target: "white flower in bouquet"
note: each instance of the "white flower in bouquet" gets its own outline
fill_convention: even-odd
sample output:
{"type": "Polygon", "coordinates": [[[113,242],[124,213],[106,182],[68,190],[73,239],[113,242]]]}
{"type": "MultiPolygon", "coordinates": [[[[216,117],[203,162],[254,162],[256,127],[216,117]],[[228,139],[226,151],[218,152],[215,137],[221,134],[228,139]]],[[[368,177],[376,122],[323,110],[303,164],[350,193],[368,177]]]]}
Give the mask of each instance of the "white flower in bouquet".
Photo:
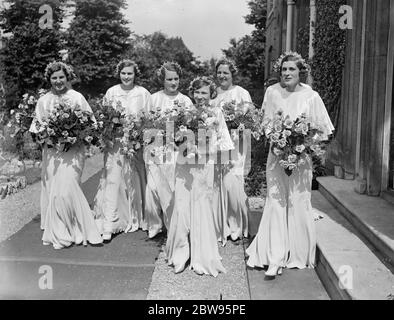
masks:
{"type": "Polygon", "coordinates": [[[75,144],[77,140],[77,138],[75,137],[68,137],[66,140],[66,142],[68,142],[72,144],[75,144]]]}
{"type": "Polygon", "coordinates": [[[282,132],[283,128],[282,123],[280,120],[275,120],[273,124],[273,127],[274,131],[278,132],[282,132]]]}
{"type": "Polygon", "coordinates": [[[287,168],[287,169],[291,171],[297,168],[297,165],[294,163],[289,163],[289,164],[287,168]]]}
{"type": "Polygon", "coordinates": [[[27,102],[29,104],[35,104],[36,102],[36,100],[34,96],[30,96],[27,102]]]}
{"type": "Polygon", "coordinates": [[[276,132],[272,134],[271,133],[270,139],[271,137],[271,141],[276,143],[277,142],[279,141],[280,137],[280,133],[276,132]]]}
{"type": "Polygon", "coordinates": [[[280,160],[279,162],[280,166],[284,168],[285,169],[287,169],[289,167],[289,163],[288,162],[284,160],[280,160]]]}
{"type": "Polygon", "coordinates": [[[277,148],[273,148],[273,153],[277,156],[279,156],[283,154],[283,151],[277,148]]]}
{"type": "Polygon", "coordinates": [[[287,129],[291,129],[293,126],[294,123],[288,116],[285,120],[284,125],[287,129]]]}
{"type": "Polygon", "coordinates": [[[261,136],[258,132],[253,131],[252,134],[252,135],[255,139],[255,140],[259,141],[261,136]]]}
{"type": "Polygon", "coordinates": [[[280,139],[279,141],[278,139],[278,144],[280,148],[282,148],[286,147],[287,143],[287,140],[285,139],[280,139]]]}
{"type": "Polygon", "coordinates": [[[305,150],[305,146],[303,145],[297,145],[295,149],[298,153],[301,153],[305,150]]]}
{"type": "Polygon", "coordinates": [[[292,134],[293,133],[289,130],[284,130],[283,133],[282,133],[285,138],[290,137],[292,134]]]}
{"type": "Polygon", "coordinates": [[[288,162],[292,164],[294,164],[297,160],[297,156],[294,154],[292,154],[288,156],[288,162]]]}

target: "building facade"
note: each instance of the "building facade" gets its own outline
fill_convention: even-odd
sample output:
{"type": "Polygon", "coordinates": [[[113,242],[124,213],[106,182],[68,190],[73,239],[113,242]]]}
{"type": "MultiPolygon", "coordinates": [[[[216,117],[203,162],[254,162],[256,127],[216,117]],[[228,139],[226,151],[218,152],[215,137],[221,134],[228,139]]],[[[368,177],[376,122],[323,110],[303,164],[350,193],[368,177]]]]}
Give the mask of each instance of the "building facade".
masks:
{"type": "MultiPolygon", "coordinates": [[[[394,101],[393,97],[394,81],[394,0],[347,0],[347,7],[351,8],[352,28],[346,31],[346,57],[342,83],[341,103],[335,139],[337,147],[337,164],[342,170],[344,179],[355,179],[357,192],[374,196],[383,196],[393,199],[394,191],[394,101]]],[[[272,64],[283,51],[290,50],[299,50],[304,56],[313,55],[313,47],[310,43],[306,46],[300,42],[300,28],[310,23],[310,32],[313,37],[313,24],[311,20],[315,19],[315,0],[267,0],[268,14],[267,20],[266,79],[276,76],[272,71],[272,64]]]]}

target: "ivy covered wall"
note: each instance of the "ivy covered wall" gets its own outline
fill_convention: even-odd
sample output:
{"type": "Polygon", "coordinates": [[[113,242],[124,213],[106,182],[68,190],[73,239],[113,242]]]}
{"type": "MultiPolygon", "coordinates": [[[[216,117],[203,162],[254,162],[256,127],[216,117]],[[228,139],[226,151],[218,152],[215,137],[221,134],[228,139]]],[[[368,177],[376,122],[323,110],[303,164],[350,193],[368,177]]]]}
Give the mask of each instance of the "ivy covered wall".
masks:
{"type": "Polygon", "coordinates": [[[318,0],[316,3],[316,10],[317,12],[315,30],[315,37],[313,45],[314,49],[314,56],[311,63],[313,82],[313,87],[321,96],[326,106],[335,127],[337,128],[339,111],[341,102],[341,95],[343,72],[345,61],[346,37],[346,31],[341,29],[338,23],[341,16],[339,12],[340,6],[346,4],[346,0],[318,0]]]}

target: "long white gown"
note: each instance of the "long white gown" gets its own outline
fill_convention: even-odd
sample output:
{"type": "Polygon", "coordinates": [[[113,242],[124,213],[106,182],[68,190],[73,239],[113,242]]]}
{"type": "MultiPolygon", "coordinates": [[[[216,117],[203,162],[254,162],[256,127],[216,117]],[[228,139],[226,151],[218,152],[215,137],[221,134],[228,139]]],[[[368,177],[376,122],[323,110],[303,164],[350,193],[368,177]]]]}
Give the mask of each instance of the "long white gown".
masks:
{"type": "MultiPolygon", "coordinates": [[[[166,158],[162,163],[158,163],[145,161],[147,173],[146,198],[145,207],[146,220],[148,227],[148,235],[151,238],[158,234],[162,229],[164,224],[168,231],[174,200],[175,174],[175,159],[170,159],[166,158]]],[[[151,110],[156,110],[160,108],[162,112],[172,109],[176,102],[187,107],[192,107],[193,105],[192,101],[186,96],[179,92],[177,95],[172,96],[166,95],[163,90],[152,94],[150,105],[151,110]]]]}
{"type": "MultiPolygon", "coordinates": [[[[204,164],[191,164],[187,163],[183,164],[180,160],[183,156],[179,154],[175,171],[175,198],[173,211],[168,232],[166,247],[166,252],[168,264],[174,266],[175,272],[182,271],[190,257],[190,269],[193,269],[196,273],[211,275],[215,277],[221,272],[225,272],[225,268],[222,265],[218,247],[213,203],[214,191],[214,175],[215,165],[214,161],[209,161],[204,164]]],[[[209,148],[210,152],[231,150],[233,146],[230,136],[225,123],[224,117],[220,108],[214,107],[219,122],[218,135],[211,140],[211,144],[209,148]],[[213,147],[217,144],[217,148],[213,147]]]]}
{"type": "MultiPolygon", "coordinates": [[[[41,207],[41,229],[44,230],[42,240],[45,245],[52,244],[55,249],[67,247],[74,243],[87,245],[87,242],[95,245],[103,242],[92,212],[80,186],[82,173],[85,159],[85,148],[81,145],[73,147],[66,152],[62,152],[58,151],[54,148],[49,148],[44,144],[42,158],[41,191],[40,205],[41,207]]],[[[70,89],[64,94],[58,95],[49,92],[40,98],[37,103],[35,121],[42,122],[48,114],[60,100],[67,101],[72,105],[78,104],[84,111],[92,111],[84,97],[77,91],[70,89]]],[[[33,121],[30,132],[38,133],[33,121]]]]}
{"type": "MultiPolygon", "coordinates": [[[[316,234],[313,210],[311,204],[312,163],[309,159],[305,165],[294,170],[291,176],[287,176],[284,170],[278,163],[277,159],[270,150],[267,162],[267,197],[262,217],[257,235],[246,251],[248,258],[247,265],[253,267],[261,267],[269,265],[291,268],[313,268],[315,264],[316,234]]],[[[281,108],[293,121],[304,112],[310,120],[324,128],[325,139],[332,133],[334,129],[323,102],[318,93],[309,87],[303,86],[303,90],[289,93],[277,83],[267,89],[263,104],[266,117],[272,118],[276,112],[281,108]]]]}
{"type": "MultiPolygon", "coordinates": [[[[237,160],[232,160],[230,165],[222,165],[221,172],[222,177],[221,182],[220,194],[222,209],[218,210],[218,217],[224,216],[224,225],[220,225],[220,220],[218,220],[219,239],[225,244],[229,235],[233,241],[248,236],[248,211],[247,196],[244,190],[244,175],[248,173],[249,166],[246,167],[246,162],[250,160],[248,156],[250,145],[244,141],[244,143],[240,143],[237,151],[237,160]],[[225,213],[220,214],[221,210],[225,213]]],[[[236,104],[243,102],[252,103],[249,92],[241,87],[236,85],[230,89],[219,93],[214,102],[221,106],[234,100],[236,104]]]]}
{"type": "MultiPolygon", "coordinates": [[[[144,205],[145,199],[146,177],[145,167],[143,159],[142,151],[132,158],[128,158],[120,153],[120,143],[116,143],[113,149],[105,151],[104,158],[104,167],[95,201],[94,209],[97,221],[102,221],[101,233],[133,232],[139,229],[147,230],[147,226],[144,216],[144,205]]],[[[115,85],[106,92],[105,98],[116,104],[119,100],[125,109],[125,114],[135,114],[142,110],[149,110],[150,93],[145,88],[136,85],[132,90],[128,91],[123,90],[120,85],[115,85]]]]}

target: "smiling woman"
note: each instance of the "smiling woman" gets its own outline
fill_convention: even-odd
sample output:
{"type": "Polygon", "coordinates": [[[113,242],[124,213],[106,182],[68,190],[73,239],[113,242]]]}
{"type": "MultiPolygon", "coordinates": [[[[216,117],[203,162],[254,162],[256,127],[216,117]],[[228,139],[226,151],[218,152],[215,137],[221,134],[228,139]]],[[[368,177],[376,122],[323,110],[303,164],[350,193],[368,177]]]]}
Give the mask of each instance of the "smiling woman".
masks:
{"type": "MultiPolygon", "coordinates": [[[[50,147],[44,142],[42,156],[42,164],[41,197],[40,203],[41,211],[41,227],[44,231],[42,239],[44,245],[52,245],[55,249],[59,249],[70,246],[74,243],[87,245],[87,243],[96,244],[102,243],[102,239],[87,201],[80,187],[81,177],[85,160],[85,150],[83,144],[77,143],[64,152],[50,147]]],[[[68,105],[71,109],[78,107],[82,111],[92,114],[92,110],[83,96],[78,92],[69,88],[69,81],[73,79],[74,75],[72,67],[62,62],[51,62],[45,70],[45,77],[51,85],[51,91],[39,98],[35,112],[36,116],[29,131],[37,134],[41,132],[39,128],[47,122],[52,111],[68,105]]]]}

